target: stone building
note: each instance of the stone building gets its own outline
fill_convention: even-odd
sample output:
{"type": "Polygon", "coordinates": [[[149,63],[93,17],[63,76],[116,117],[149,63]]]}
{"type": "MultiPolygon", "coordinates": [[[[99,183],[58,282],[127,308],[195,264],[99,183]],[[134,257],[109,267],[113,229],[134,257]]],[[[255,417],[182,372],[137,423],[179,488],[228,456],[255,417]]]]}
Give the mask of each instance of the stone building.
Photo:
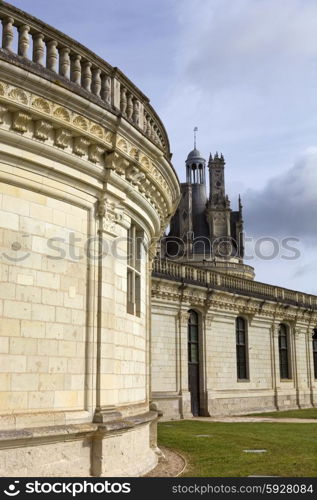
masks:
{"type": "Polygon", "coordinates": [[[179,183],[170,161],[169,143],[164,127],[145,95],[121,72],[69,37],[5,2],[1,2],[2,40],[0,52],[0,276],[0,476],[141,475],[156,465],[156,411],[150,409],[149,378],[149,350],[151,242],[161,236],[179,200],[179,183]]]}
{"type": "Polygon", "coordinates": [[[163,410],[165,419],[209,414],[214,415],[264,409],[312,406],[316,401],[317,353],[317,297],[254,281],[254,269],[244,263],[242,204],[234,212],[225,193],[224,158],[218,155],[209,158],[210,196],[206,189],[206,161],[195,147],[186,160],[187,182],[180,186],[173,168],[167,133],[148,99],[124,74],[66,35],[5,2],[0,2],[0,17],[2,24],[0,61],[0,476],[142,475],[157,464],[156,425],[159,410],[163,410]],[[171,220],[170,233],[162,239],[163,258],[154,259],[157,243],[171,220]]]}
{"type": "Polygon", "coordinates": [[[151,343],[152,397],[165,419],[190,417],[194,415],[214,416],[247,413],[252,411],[312,407],[317,403],[317,297],[303,293],[254,281],[254,269],[243,263],[243,225],[241,199],[237,211],[232,211],[225,190],[223,156],[216,154],[208,163],[210,184],[209,199],[206,194],[205,160],[196,148],[188,156],[186,162],[187,183],[181,184],[182,197],[177,210],[171,221],[169,234],[163,238],[159,254],[154,264],[152,284],[152,320],[151,343]]]}

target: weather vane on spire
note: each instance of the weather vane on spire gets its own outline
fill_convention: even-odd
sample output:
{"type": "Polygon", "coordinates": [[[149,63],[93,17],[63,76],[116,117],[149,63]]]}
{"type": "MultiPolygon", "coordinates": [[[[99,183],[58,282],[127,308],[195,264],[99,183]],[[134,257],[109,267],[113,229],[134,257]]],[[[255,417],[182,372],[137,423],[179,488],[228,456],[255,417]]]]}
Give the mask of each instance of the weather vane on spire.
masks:
{"type": "Polygon", "coordinates": [[[195,125],[194,132],[194,149],[196,149],[196,132],[198,131],[198,127],[196,126],[195,125]]]}

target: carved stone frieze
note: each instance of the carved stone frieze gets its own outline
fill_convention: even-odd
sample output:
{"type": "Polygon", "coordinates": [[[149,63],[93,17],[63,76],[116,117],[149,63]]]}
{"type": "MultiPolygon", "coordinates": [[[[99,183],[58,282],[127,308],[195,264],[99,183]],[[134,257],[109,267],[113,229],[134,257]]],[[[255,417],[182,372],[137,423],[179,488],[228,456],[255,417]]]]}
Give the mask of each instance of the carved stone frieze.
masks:
{"type": "Polygon", "coordinates": [[[126,170],[128,167],[130,163],[127,159],[116,152],[112,152],[106,156],[106,168],[107,168],[114,171],[119,175],[124,175],[126,170]]]}
{"type": "Polygon", "coordinates": [[[75,137],[74,139],[73,150],[75,154],[82,157],[83,156],[88,155],[88,150],[90,143],[91,142],[84,137],[75,137]]]}
{"type": "MultiPolygon", "coordinates": [[[[55,146],[77,156],[84,158],[93,163],[103,165],[107,169],[112,170],[118,175],[124,178],[148,200],[157,213],[160,221],[161,231],[165,228],[170,214],[177,201],[177,192],[173,195],[170,185],[165,179],[160,171],[162,167],[158,162],[157,166],[153,159],[149,158],[143,150],[129,139],[111,131],[104,126],[89,119],[51,100],[0,81],[0,126],[7,124],[12,131],[32,134],[35,139],[45,142],[51,137],[55,146]],[[112,149],[111,153],[107,152],[112,149]]],[[[137,104],[133,112],[138,113],[137,104]]]]}
{"type": "Polygon", "coordinates": [[[70,142],[72,135],[70,131],[64,128],[60,128],[55,131],[55,144],[59,147],[63,149],[67,148],[70,144],[70,142]]]}
{"type": "Polygon", "coordinates": [[[145,179],[146,177],[144,173],[142,172],[140,172],[139,168],[133,165],[131,166],[130,166],[126,172],[126,179],[136,186],[140,185],[145,179]]]}
{"type": "Polygon", "coordinates": [[[118,230],[117,225],[123,226],[127,229],[130,225],[130,219],[124,212],[123,208],[119,206],[115,202],[104,196],[99,200],[97,210],[97,215],[101,218],[102,224],[101,231],[116,237],[118,234],[118,230]]]}
{"type": "MultiPolygon", "coordinates": [[[[242,295],[237,299],[237,293],[231,294],[229,290],[225,293],[211,287],[204,290],[199,290],[195,287],[188,284],[182,292],[179,289],[179,282],[168,281],[162,281],[158,278],[152,277],[152,297],[161,300],[168,300],[172,302],[180,302],[188,303],[191,307],[198,306],[206,307],[206,300],[208,300],[208,312],[217,309],[224,311],[231,311],[238,315],[242,314],[251,318],[252,321],[254,317],[272,318],[276,318],[272,325],[276,335],[278,335],[278,327],[281,322],[285,321],[291,324],[295,322],[298,312],[297,308],[289,308],[286,314],[283,304],[278,304],[274,303],[268,304],[264,307],[260,307],[261,301],[256,298],[247,298],[242,295]]],[[[300,318],[303,324],[310,322],[310,316],[305,318],[300,318]]],[[[317,322],[317,315],[316,313],[314,322],[317,322]]]]}
{"type": "Polygon", "coordinates": [[[7,107],[1,104],[0,105],[0,124],[4,123],[4,117],[7,111],[7,107]]]}
{"type": "Polygon", "coordinates": [[[91,161],[94,163],[101,163],[103,159],[103,156],[105,152],[105,149],[96,144],[91,144],[89,148],[88,156],[90,161],[91,161]]]}
{"type": "Polygon", "coordinates": [[[19,132],[24,133],[28,131],[28,128],[31,121],[31,117],[29,114],[22,111],[15,111],[13,115],[12,125],[12,129],[19,132]]]}
{"type": "Polygon", "coordinates": [[[42,119],[40,120],[35,121],[34,126],[34,136],[38,139],[45,141],[49,138],[49,134],[53,127],[52,123],[42,119]]]}

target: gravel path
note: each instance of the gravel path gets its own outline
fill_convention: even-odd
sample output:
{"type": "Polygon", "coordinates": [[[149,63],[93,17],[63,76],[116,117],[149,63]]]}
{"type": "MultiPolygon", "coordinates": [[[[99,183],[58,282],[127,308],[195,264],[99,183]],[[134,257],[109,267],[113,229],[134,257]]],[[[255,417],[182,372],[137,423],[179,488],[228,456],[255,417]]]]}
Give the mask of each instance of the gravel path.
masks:
{"type": "Polygon", "coordinates": [[[232,416],[230,417],[194,417],[189,420],[195,420],[203,422],[233,422],[231,423],[238,422],[260,422],[281,423],[317,423],[317,419],[309,419],[287,418],[280,418],[258,417],[236,416],[232,416]]]}
{"type": "Polygon", "coordinates": [[[159,461],[158,465],[147,474],[143,477],[177,477],[183,470],[186,465],[184,458],[176,452],[161,446],[160,448],[163,453],[165,457],[159,461]]]}

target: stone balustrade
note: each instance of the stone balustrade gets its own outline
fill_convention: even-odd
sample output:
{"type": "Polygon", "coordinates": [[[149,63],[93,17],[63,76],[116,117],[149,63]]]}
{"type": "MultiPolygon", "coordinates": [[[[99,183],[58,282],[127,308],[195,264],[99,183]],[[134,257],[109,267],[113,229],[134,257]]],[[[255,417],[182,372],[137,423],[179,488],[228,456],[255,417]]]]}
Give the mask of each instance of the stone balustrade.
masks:
{"type": "Polygon", "coordinates": [[[171,156],[166,132],[159,118],[150,104],[148,99],[119,69],[114,67],[80,44],[62,33],[37,19],[5,2],[0,2],[0,18],[2,25],[2,42],[0,48],[0,58],[26,67],[26,69],[45,78],[58,80],[60,84],[70,85],[73,92],[84,93],[89,97],[125,119],[142,133],[164,153],[165,157],[169,160],[171,156]]]}
{"type": "Polygon", "coordinates": [[[317,310],[317,296],[307,294],[251,280],[230,275],[215,271],[206,270],[192,266],[160,259],[155,259],[153,267],[153,276],[159,278],[184,282],[217,289],[223,289],[233,293],[237,292],[266,300],[276,301],[309,309],[317,310]]]}

